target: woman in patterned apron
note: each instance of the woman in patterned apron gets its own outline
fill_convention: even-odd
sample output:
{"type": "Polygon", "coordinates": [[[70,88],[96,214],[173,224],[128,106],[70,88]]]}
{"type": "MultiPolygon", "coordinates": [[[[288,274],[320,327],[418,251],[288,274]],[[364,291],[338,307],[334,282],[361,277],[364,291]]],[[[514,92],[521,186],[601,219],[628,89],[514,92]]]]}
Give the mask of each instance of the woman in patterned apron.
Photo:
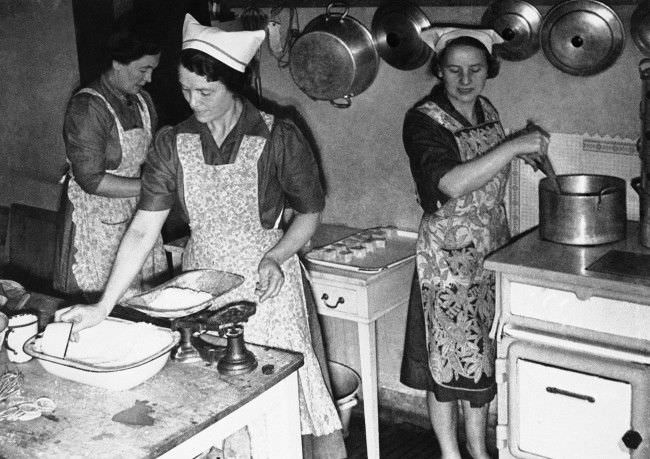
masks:
{"type": "MultiPolygon", "coordinates": [[[[134,213],[141,186],[140,173],[148,151],[156,124],[156,113],[150,96],[142,87],[149,82],[160,57],[160,46],[147,28],[132,27],[124,21],[120,21],[108,41],[109,66],[96,81],[76,93],[69,102],[64,120],[64,138],[70,170],[65,193],[63,228],[58,238],[54,289],[69,294],[83,293],[87,298],[98,298],[105,285],[122,237],[134,213]]],[[[169,271],[160,238],[127,293],[136,293],[142,290],[144,282],[156,282],[169,271]]]]}
{"type": "MultiPolygon", "coordinates": [[[[339,417],[313,350],[297,251],[314,235],[325,202],[316,162],[309,144],[293,122],[260,111],[243,95],[250,92],[244,71],[266,35],[264,31],[225,32],[215,27],[204,27],[187,14],[184,26],[179,78],[181,89],[195,115],[174,127],[164,127],[156,136],[155,147],[147,160],[139,208],[120,248],[113,271],[102,299],[95,307],[75,309],[60,316],[61,320],[77,321],[75,330],[95,324],[107,315],[135,273],[136,267],[158,232],[177,196],[192,232],[183,256],[183,269],[210,268],[241,274],[245,279],[243,284],[220,299],[220,303],[245,299],[258,302],[256,314],[249,318],[245,328],[246,341],[293,350],[304,354],[304,366],[298,371],[301,426],[306,452],[312,457],[341,459],[346,456],[339,417]],[[294,215],[285,232],[280,229],[280,223],[289,208],[294,215]]],[[[258,449],[254,457],[263,457],[265,451],[258,449]]],[[[255,450],[253,434],[250,441],[255,450]]]]}
{"type": "Polygon", "coordinates": [[[410,387],[426,390],[429,416],[445,459],[460,458],[457,436],[458,400],[462,401],[468,452],[475,458],[488,459],[485,437],[488,405],[496,393],[494,374],[494,347],[488,334],[494,315],[494,275],[483,268],[484,257],[507,242],[509,237],[504,198],[511,160],[518,157],[532,163],[549,141],[541,132],[534,131],[506,139],[498,114],[488,99],[480,95],[488,79],[498,75],[498,61],[491,55],[493,43],[502,41],[495,31],[445,28],[429,30],[423,37],[435,50],[432,67],[440,82],[431,93],[406,113],[403,130],[403,139],[424,214],[420,225],[416,256],[417,278],[408,315],[401,381],[410,387]]]}

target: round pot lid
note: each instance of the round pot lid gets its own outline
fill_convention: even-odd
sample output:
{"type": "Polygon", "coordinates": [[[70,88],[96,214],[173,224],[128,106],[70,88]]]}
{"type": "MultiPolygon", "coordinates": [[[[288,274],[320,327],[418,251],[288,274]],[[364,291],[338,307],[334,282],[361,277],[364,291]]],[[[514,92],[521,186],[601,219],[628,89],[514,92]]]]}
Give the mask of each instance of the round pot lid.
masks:
{"type": "Polygon", "coordinates": [[[631,35],[634,42],[638,49],[644,54],[650,56],[650,1],[646,1],[639,4],[632,14],[631,19],[631,35]]]}
{"type": "Polygon", "coordinates": [[[420,38],[421,31],[431,26],[430,21],[420,8],[408,2],[400,2],[394,1],[382,5],[376,11],[372,19],[371,29],[376,48],[380,56],[390,65],[401,70],[410,70],[418,68],[425,64],[431,56],[433,50],[420,38]]]}
{"type": "Polygon", "coordinates": [[[518,0],[497,0],[488,7],[482,18],[483,26],[494,29],[506,42],[495,45],[495,52],[504,59],[514,61],[524,60],[539,51],[539,35],[542,17],[537,8],[524,1],[518,0]]]}
{"type": "Polygon", "coordinates": [[[570,0],[557,5],[550,10],[543,19],[541,31],[541,46],[548,60],[556,67],[564,72],[574,75],[583,76],[596,74],[611,66],[621,54],[624,46],[625,36],[622,22],[615,12],[605,4],[594,0],[570,0]]]}

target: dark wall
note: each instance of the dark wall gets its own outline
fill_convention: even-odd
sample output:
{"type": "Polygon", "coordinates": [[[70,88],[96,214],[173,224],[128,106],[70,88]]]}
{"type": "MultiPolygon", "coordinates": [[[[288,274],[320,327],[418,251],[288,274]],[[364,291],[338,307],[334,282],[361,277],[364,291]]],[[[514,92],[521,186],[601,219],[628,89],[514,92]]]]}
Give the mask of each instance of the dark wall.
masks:
{"type": "Polygon", "coordinates": [[[80,79],[81,85],[87,84],[100,76],[102,69],[102,57],[108,35],[116,18],[125,13],[132,13],[142,22],[150,21],[158,27],[161,33],[162,41],[161,59],[150,84],[146,88],[151,94],[155,103],[161,125],[178,123],[190,115],[190,111],[178,88],[176,68],[181,44],[183,19],[186,13],[191,13],[200,23],[209,24],[209,14],[206,1],[194,0],[130,0],[126,1],[108,0],[73,0],[73,6],[80,79]]]}

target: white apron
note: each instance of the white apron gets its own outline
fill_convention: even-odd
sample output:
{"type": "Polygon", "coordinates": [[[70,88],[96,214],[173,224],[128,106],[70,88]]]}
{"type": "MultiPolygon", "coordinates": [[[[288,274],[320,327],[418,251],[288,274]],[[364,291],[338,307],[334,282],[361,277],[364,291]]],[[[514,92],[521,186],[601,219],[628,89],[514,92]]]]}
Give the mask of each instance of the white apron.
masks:
{"type": "MultiPolygon", "coordinates": [[[[243,275],[246,279],[241,286],[225,295],[224,302],[247,300],[257,302],[257,311],[244,326],[244,337],[247,342],[292,350],[304,354],[304,366],[299,369],[300,406],[302,434],[325,435],[341,428],[339,417],[324,382],[320,368],[312,347],[298,257],[294,256],[281,265],[286,279],[279,295],[260,304],[254,292],[258,278],[257,267],[263,255],[281,239],[283,232],[279,229],[264,229],[259,220],[257,163],[267,140],[261,137],[245,136],[233,164],[213,166],[205,164],[199,134],[178,134],[177,139],[177,151],[183,169],[185,201],[189,216],[191,234],[183,258],[183,269],[211,268],[243,275]]],[[[270,130],[273,122],[273,116],[262,114],[270,130]]]]}
{"type": "MultiPolygon", "coordinates": [[[[73,206],[72,220],[75,226],[74,237],[74,260],[72,271],[78,286],[84,293],[99,292],[103,290],[107,281],[121,240],[136,210],[137,198],[111,198],[89,194],[82,190],[72,176],[68,186],[68,197],[73,206]]],[[[135,128],[125,132],[114,109],[100,93],[92,89],[84,88],[79,93],[88,93],[102,99],[115,119],[122,153],[122,160],[116,169],[107,171],[112,174],[124,177],[140,177],[140,168],[146,157],[147,151],[152,138],[150,117],[144,98],[138,94],[140,114],[144,128],[135,128]]],[[[130,296],[144,290],[143,283],[154,279],[168,270],[166,258],[162,245],[162,238],[159,237],[138,275],[127,291],[124,296],[130,296]]]]}

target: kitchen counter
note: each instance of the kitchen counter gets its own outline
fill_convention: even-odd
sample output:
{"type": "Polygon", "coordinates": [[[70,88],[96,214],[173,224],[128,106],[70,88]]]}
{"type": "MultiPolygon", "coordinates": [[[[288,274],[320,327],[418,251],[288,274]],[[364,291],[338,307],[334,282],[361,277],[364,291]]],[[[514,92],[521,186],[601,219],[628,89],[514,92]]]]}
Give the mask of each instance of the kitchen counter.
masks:
{"type": "MultiPolygon", "coordinates": [[[[72,458],[86,457],[101,458],[150,458],[160,456],[215,425],[231,414],[273,389],[290,376],[295,379],[295,371],[304,364],[302,354],[248,344],[248,348],[257,356],[258,367],[248,375],[223,377],[219,374],[215,366],[208,367],[201,363],[192,364],[169,361],[160,373],[130,390],[113,392],[63,379],[46,372],[35,359],[23,364],[12,364],[7,362],[5,350],[0,357],[0,368],[20,371],[24,375],[25,381],[22,395],[31,400],[41,397],[49,397],[58,405],[52,415],[29,421],[0,421],[0,457],[21,458],[53,457],[72,458]],[[132,425],[112,420],[116,414],[133,409],[144,409],[152,419],[152,425],[132,425]],[[268,374],[268,364],[273,366],[272,373],[268,374]]],[[[268,405],[281,406],[276,396],[268,405]]],[[[296,390],[296,414],[297,410],[297,386],[293,386],[296,390]]]]}
{"type": "MultiPolygon", "coordinates": [[[[543,280],[545,284],[552,282],[560,288],[564,287],[575,292],[578,297],[587,298],[594,295],[650,305],[650,275],[646,277],[595,272],[586,269],[593,263],[611,250],[633,253],[650,257],[650,249],[640,246],[638,235],[638,222],[628,221],[625,239],[612,243],[594,246],[576,246],[560,244],[540,239],[538,228],[534,228],[516,238],[507,245],[490,255],[485,262],[485,267],[509,275],[512,279],[525,278],[529,284],[535,279],[543,280]]],[[[648,271],[650,261],[645,261],[645,266],[639,266],[638,272],[648,271]]]]}

